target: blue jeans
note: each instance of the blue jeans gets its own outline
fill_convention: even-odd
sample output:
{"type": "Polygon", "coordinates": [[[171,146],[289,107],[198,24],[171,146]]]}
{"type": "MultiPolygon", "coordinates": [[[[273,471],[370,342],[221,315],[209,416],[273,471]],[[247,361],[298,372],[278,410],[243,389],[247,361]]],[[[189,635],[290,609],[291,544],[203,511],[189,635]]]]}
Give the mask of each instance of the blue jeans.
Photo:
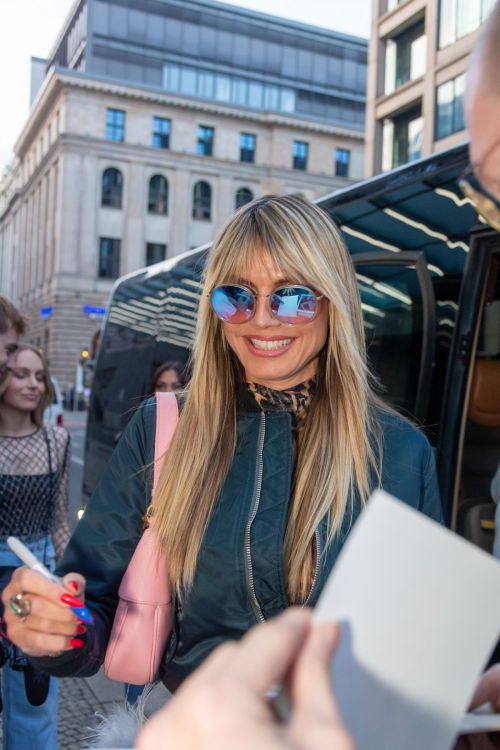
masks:
{"type": "Polygon", "coordinates": [[[145,685],[140,685],[124,684],[125,698],[127,702],[131,705],[135,705],[138,699],[142,694],[143,690],[144,692],[145,685]]]}
{"type": "MultiPolygon", "coordinates": [[[[2,669],[3,729],[3,750],[57,750],[57,680],[51,677],[48,697],[42,706],[33,706],[27,701],[24,685],[24,672],[11,670],[8,662],[2,669]]],[[[6,587],[15,568],[20,566],[20,561],[4,542],[0,542],[0,593],[6,587]]],[[[55,555],[51,539],[43,539],[26,546],[53,571],[55,561],[55,555]]]]}

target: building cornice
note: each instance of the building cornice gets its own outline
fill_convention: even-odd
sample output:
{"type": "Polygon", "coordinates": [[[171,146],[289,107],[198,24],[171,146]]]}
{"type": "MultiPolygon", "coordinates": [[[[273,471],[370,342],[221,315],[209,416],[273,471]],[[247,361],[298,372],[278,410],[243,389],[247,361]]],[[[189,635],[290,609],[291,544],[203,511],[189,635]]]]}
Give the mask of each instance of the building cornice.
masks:
{"type": "Polygon", "coordinates": [[[332,174],[321,173],[304,170],[296,170],[292,168],[278,165],[252,164],[213,157],[201,157],[193,153],[180,152],[169,150],[162,151],[154,148],[133,144],[121,144],[85,136],[65,134],[60,138],[61,146],[86,154],[91,154],[101,158],[108,156],[109,161],[118,163],[137,162],[157,170],[175,170],[189,168],[190,172],[197,172],[211,178],[222,177],[253,181],[262,181],[271,178],[303,183],[305,187],[317,182],[331,183],[332,180],[343,183],[342,179],[332,174]],[[146,147],[150,155],[150,160],[145,158],[146,147]]]}
{"type": "Polygon", "coordinates": [[[139,101],[176,107],[183,109],[254,122],[266,125],[274,124],[289,128],[305,130],[309,132],[364,141],[364,132],[339,125],[306,119],[300,116],[269,112],[262,112],[234,106],[230,107],[199,99],[178,96],[142,87],[131,86],[77,72],[54,67],[48,74],[36,98],[27,122],[24,126],[14,146],[15,153],[21,158],[31,143],[34,134],[60,94],[64,89],[88,91],[102,95],[120,97],[133,101],[139,101]]]}

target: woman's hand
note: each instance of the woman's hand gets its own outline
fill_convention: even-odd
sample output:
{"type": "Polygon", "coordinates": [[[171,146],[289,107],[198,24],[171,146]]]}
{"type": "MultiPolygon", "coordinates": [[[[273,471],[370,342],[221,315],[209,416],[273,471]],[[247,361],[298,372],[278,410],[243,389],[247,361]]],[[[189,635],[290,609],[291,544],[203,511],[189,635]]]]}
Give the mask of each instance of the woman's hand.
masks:
{"type": "Polygon", "coordinates": [[[500,663],[493,666],[485,672],[481,676],[476,687],[474,694],[471,700],[470,711],[485,703],[489,703],[495,712],[500,712],[500,663]]]}
{"type": "Polygon", "coordinates": [[[63,578],[64,589],[35,571],[23,566],[15,570],[9,583],[1,594],[4,607],[4,618],[10,640],[27,655],[36,657],[57,655],[64,651],[81,647],[84,641],[77,637],[85,632],[85,627],[71,610],[69,606],[83,606],[85,579],[79,574],[69,573],[63,578]],[[30,612],[23,616],[13,613],[9,601],[17,595],[22,595],[19,602],[21,609],[30,612]]]}
{"type": "Polygon", "coordinates": [[[337,631],[334,625],[312,625],[310,611],[293,609],[270,622],[256,627],[239,642],[224,644],[184,683],[170,703],[149,721],[139,736],[137,747],[141,750],[160,750],[165,747],[174,747],[178,750],[231,750],[235,747],[246,750],[354,750],[354,746],[341,721],[331,688],[329,664],[337,641],[337,631]],[[287,724],[279,721],[265,693],[283,680],[288,680],[291,703],[291,716],[287,724]]]}

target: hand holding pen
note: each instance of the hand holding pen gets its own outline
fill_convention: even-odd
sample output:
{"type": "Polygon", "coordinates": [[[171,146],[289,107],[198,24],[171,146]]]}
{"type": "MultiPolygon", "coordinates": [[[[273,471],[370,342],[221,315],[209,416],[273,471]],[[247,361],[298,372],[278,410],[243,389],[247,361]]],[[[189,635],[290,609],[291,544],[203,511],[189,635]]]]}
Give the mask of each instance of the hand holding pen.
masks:
{"type": "Polygon", "coordinates": [[[4,606],[4,619],[6,623],[9,638],[23,651],[30,656],[50,656],[67,650],[83,647],[84,641],[79,637],[85,633],[87,624],[92,623],[92,616],[84,604],[83,597],[85,581],[79,574],[68,573],[62,580],[54,575],[17,539],[10,537],[8,543],[11,548],[27,566],[16,569],[2,595],[4,606]]]}

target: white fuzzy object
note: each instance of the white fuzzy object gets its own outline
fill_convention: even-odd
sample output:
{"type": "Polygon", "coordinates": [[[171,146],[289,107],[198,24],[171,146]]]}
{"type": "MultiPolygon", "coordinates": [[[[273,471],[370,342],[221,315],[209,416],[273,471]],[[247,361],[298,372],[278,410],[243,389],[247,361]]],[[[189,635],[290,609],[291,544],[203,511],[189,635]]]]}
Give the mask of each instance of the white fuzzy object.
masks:
{"type": "Polygon", "coordinates": [[[96,714],[100,721],[97,727],[89,729],[86,739],[89,743],[82,746],[88,750],[128,750],[134,747],[135,740],[145,721],[157,710],[167,703],[171,695],[160,682],[146,687],[133,706],[124,700],[123,703],[115,703],[108,715],[96,714]]]}

